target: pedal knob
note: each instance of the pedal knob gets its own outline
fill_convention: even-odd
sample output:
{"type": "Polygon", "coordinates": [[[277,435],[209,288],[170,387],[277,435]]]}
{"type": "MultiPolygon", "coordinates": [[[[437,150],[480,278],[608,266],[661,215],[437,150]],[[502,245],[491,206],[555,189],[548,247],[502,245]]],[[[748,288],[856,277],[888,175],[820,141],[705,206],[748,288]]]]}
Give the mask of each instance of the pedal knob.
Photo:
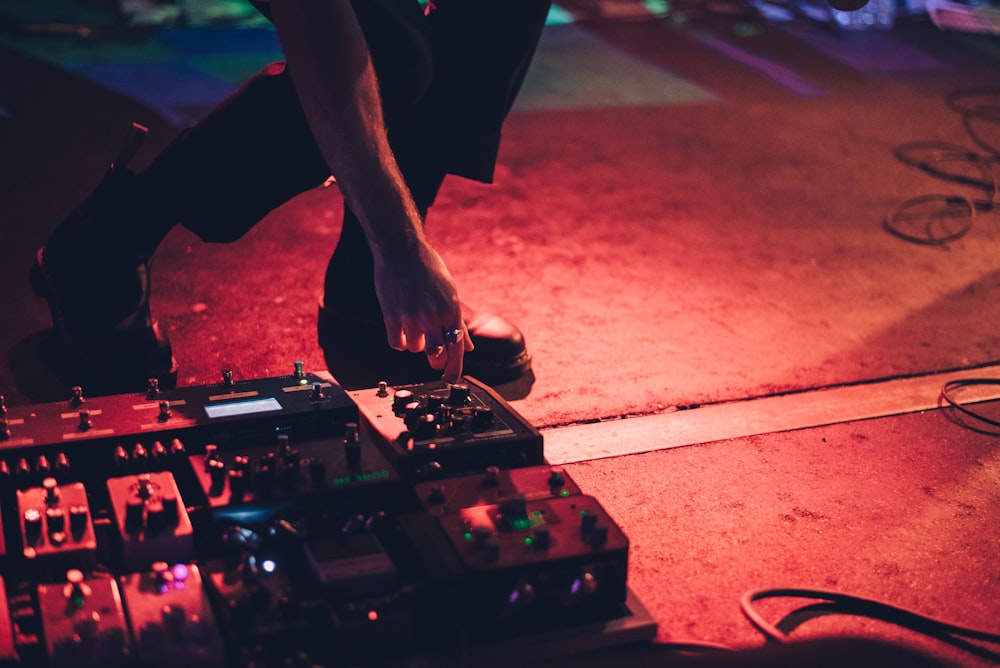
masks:
{"type": "Polygon", "coordinates": [[[393,411],[397,416],[401,416],[404,413],[406,405],[414,400],[413,392],[406,389],[400,389],[395,392],[393,396],[393,411]]]}
{"type": "Polygon", "coordinates": [[[66,574],[67,583],[64,587],[63,592],[64,597],[71,606],[78,608],[82,607],[85,601],[92,593],[91,588],[86,584],[84,573],[78,569],[70,569],[66,574]]]}
{"type": "Polygon", "coordinates": [[[166,447],[161,441],[154,441],[151,453],[151,459],[155,462],[158,468],[162,468],[167,462],[169,457],[169,453],[166,447]]]}
{"type": "Polygon", "coordinates": [[[550,474],[547,482],[550,487],[555,488],[560,488],[566,484],[564,473],[564,469],[561,467],[552,467],[550,470],[550,474]]]}
{"type": "Polygon", "coordinates": [[[144,471],[148,469],[149,461],[149,454],[145,447],[140,442],[135,444],[131,457],[137,471],[144,471]]]}
{"type": "Polygon", "coordinates": [[[416,439],[423,440],[431,439],[436,436],[438,424],[436,414],[428,413],[421,416],[417,422],[415,433],[416,439]]]}
{"type": "Polygon", "coordinates": [[[80,410],[79,413],[79,418],[78,431],[86,431],[90,429],[93,425],[90,416],[90,412],[86,410],[80,410]]]}
{"type": "Polygon", "coordinates": [[[450,386],[447,404],[453,407],[461,407],[466,405],[469,401],[471,397],[471,394],[469,386],[463,383],[458,383],[450,386]]]}
{"type": "Polygon", "coordinates": [[[78,504],[70,506],[70,529],[75,539],[79,540],[82,535],[86,529],[89,512],[86,505],[78,504]]]}
{"type": "Polygon", "coordinates": [[[476,409],[472,419],[472,428],[477,431],[485,431],[491,429],[494,425],[494,413],[491,407],[482,406],[476,409]]]}
{"type": "Polygon", "coordinates": [[[30,545],[38,542],[42,533],[42,516],[40,511],[35,508],[29,508],[24,511],[23,519],[24,523],[25,539],[26,543],[30,545]]]}
{"type": "Polygon", "coordinates": [[[65,531],[65,513],[63,509],[58,507],[48,508],[45,513],[46,517],[46,523],[50,536],[56,533],[65,531]]]}

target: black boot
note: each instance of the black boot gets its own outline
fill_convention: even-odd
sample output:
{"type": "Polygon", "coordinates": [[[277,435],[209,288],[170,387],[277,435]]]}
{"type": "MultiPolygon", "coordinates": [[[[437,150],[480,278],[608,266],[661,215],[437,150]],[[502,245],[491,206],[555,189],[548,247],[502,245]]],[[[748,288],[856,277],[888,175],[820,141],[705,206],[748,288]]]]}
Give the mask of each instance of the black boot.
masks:
{"type": "MultiPolygon", "coordinates": [[[[408,371],[427,371],[429,380],[433,374],[423,356],[396,352],[389,348],[382,313],[378,303],[373,281],[373,261],[359,224],[351,211],[345,209],[344,224],[340,241],[327,269],[324,284],[324,296],[319,308],[318,320],[319,342],[327,353],[328,363],[346,358],[354,362],[366,360],[373,364],[379,359],[408,367],[408,371]]],[[[531,369],[531,361],[522,332],[513,324],[499,316],[479,311],[462,303],[463,318],[475,348],[464,357],[464,374],[491,385],[501,384],[519,379],[531,369]]],[[[345,372],[331,365],[331,371],[339,380],[345,372]]],[[[413,381],[425,379],[414,377],[413,381]]]]}
{"type": "Polygon", "coordinates": [[[124,166],[138,149],[146,129],[134,125],[124,148],[90,197],[58,226],[42,249],[38,251],[29,276],[34,292],[48,301],[55,330],[68,361],[80,372],[104,382],[123,383],[140,390],[150,378],[156,378],[162,387],[172,387],[176,382],[176,366],[169,341],[150,314],[150,258],[155,247],[172,225],[159,206],[149,200],[136,176],[124,166]],[[157,220],[149,218],[140,226],[137,215],[164,217],[157,220]]]}

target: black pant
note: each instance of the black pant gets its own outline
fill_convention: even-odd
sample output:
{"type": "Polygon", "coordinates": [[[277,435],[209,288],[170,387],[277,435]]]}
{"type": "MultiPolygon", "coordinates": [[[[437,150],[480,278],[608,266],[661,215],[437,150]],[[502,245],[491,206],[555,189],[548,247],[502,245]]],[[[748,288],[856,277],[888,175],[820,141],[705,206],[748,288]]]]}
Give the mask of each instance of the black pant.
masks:
{"type": "MultiPolygon", "coordinates": [[[[426,15],[416,0],[354,0],[354,7],[371,52],[381,93],[390,142],[407,183],[422,211],[431,205],[446,172],[486,182],[492,180],[501,127],[519,89],[541,33],[551,0],[514,0],[502,4],[491,0],[442,0],[426,15]]],[[[179,222],[206,241],[226,242],[238,239],[271,210],[329,177],[329,170],[316,147],[284,63],[272,63],[197,124],[179,135],[142,175],[174,209],[179,222]]],[[[370,257],[355,216],[347,211],[337,255],[370,264],[370,257]]]]}

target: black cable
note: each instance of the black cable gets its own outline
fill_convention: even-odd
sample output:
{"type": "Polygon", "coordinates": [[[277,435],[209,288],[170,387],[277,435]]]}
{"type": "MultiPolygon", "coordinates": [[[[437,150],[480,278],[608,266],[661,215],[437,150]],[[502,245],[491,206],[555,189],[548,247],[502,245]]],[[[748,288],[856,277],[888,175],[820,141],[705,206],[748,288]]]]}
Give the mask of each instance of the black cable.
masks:
{"type": "Polygon", "coordinates": [[[789,634],[800,622],[784,630],[785,620],[776,624],[769,623],[753,606],[754,602],[768,598],[801,598],[825,600],[827,604],[815,604],[801,608],[786,616],[786,620],[805,611],[810,613],[809,619],[824,614],[845,614],[883,621],[942,641],[974,654],[996,661],[1000,661],[1000,653],[969,642],[973,640],[1000,645],[1000,634],[949,623],[884,602],[830,591],[793,588],[776,588],[771,589],[748,591],[741,598],[740,604],[741,610],[753,626],[757,629],[770,641],[781,643],[790,642],[789,634]]]}
{"type": "MultiPolygon", "coordinates": [[[[942,386],[940,394],[940,400],[954,410],[978,422],[1000,429],[1000,420],[991,418],[981,413],[975,411],[960,403],[954,394],[963,388],[981,386],[1000,386],[1000,379],[994,378],[969,378],[949,381],[942,386]]],[[[994,435],[1000,435],[998,432],[988,431],[978,428],[974,425],[965,425],[983,433],[994,435]]]]}
{"type": "Polygon", "coordinates": [[[947,107],[961,116],[963,127],[970,138],[986,155],[957,145],[935,141],[907,142],[896,147],[893,152],[898,160],[938,178],[979,188],[987,193],[987,199],[974,199],[959,195],[926,195],[906,200],[889,211],[883,223],[885,229],[899,238],[924,245],[946,245],[965,236],[972,227],[978,212],[1000,211],[1000,150],[985,139],[976,127],[978,121],[1000,126],[1000,88],[968,88],[952,92],[946,99],[947,107]]]}

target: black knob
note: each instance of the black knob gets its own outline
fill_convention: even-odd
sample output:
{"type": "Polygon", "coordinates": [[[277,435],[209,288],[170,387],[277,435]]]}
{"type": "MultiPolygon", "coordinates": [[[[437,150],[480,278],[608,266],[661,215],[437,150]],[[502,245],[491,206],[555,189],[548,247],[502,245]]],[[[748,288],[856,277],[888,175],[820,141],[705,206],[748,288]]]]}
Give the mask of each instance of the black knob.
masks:
{"type": "Polygon", "coordinates": [[[485,431],[491,429],[494,425],[494,413],[492,409],[484,406],[476,409],[473,416],[472,423],[472,429],[479,431],[485,431]]]}
{"type": "Polygon", "coordinates": [[[165,465],[169,458],[169,452],[162,442],[156,440],[153,444],[151,452],[151,459],[156,465],[159,468],[165,465]]]}
{"type": "Polygon", "coordinates": [[[67,473],[70,468],[70,463],[66,454],[62,452],[57,455],[55,466],[55,471],[58,477],[67,473]]]}
{"type": "Polygon", "coordinates": [[[129,457],[127,451],[120,445],[115,448],[113,456],[114,464],[115,469],[121,472],[127,471],[129,468],[129,457]]]}
{"type": "Polygon", "coordinates": [[[47,508],[45,512],[46,524],[49,534],[51,535],[58,532],[65,532],[66,524],[65,511],[58,506],[53,508],[47,508]]]}
{"type": "Polygon", "coordinates": [[[470,400],[471,394],[469,386],[463,383],[458,383],[450,386],[448,399],[447,402],[450,406],[457,407],[465,406],[470,400]]]}
{"type": "Polygon", "coordinates": [[[75,540],[80,540],[87,527],[88,515],[89,515],[87,506],[80,504],[70,506],[70,530],[75,540]]]}
{"type": "Polygon", "coordinates": [[[132,459],[136,471],[146,471],[149,467],[149,454],[145,447],[141,443],[137,443],[133,448],[132,459]]]}
{"type": "Polygon", "coordinates": [[[37,508],[30,508],[25,511],[23,515],[25,538],[27,544],[35,544],[39,539],[42,532],[42,514],[37,508]]]}
{"type": "Polygon", "coordinates": [[[415,433],[416,438],[422,440],[432,439],[436,436],[438,424],[436,415],[428,413],[420,416],[416,426],[415,433]]]}
{"type": "Polygon", "coordinates": [[[401,416],[404,412],[406,405],[414,400],[412,391],[405,389],[400,389],[395,392],[393,396],[393,411],[397,416],[401,416]]]}

